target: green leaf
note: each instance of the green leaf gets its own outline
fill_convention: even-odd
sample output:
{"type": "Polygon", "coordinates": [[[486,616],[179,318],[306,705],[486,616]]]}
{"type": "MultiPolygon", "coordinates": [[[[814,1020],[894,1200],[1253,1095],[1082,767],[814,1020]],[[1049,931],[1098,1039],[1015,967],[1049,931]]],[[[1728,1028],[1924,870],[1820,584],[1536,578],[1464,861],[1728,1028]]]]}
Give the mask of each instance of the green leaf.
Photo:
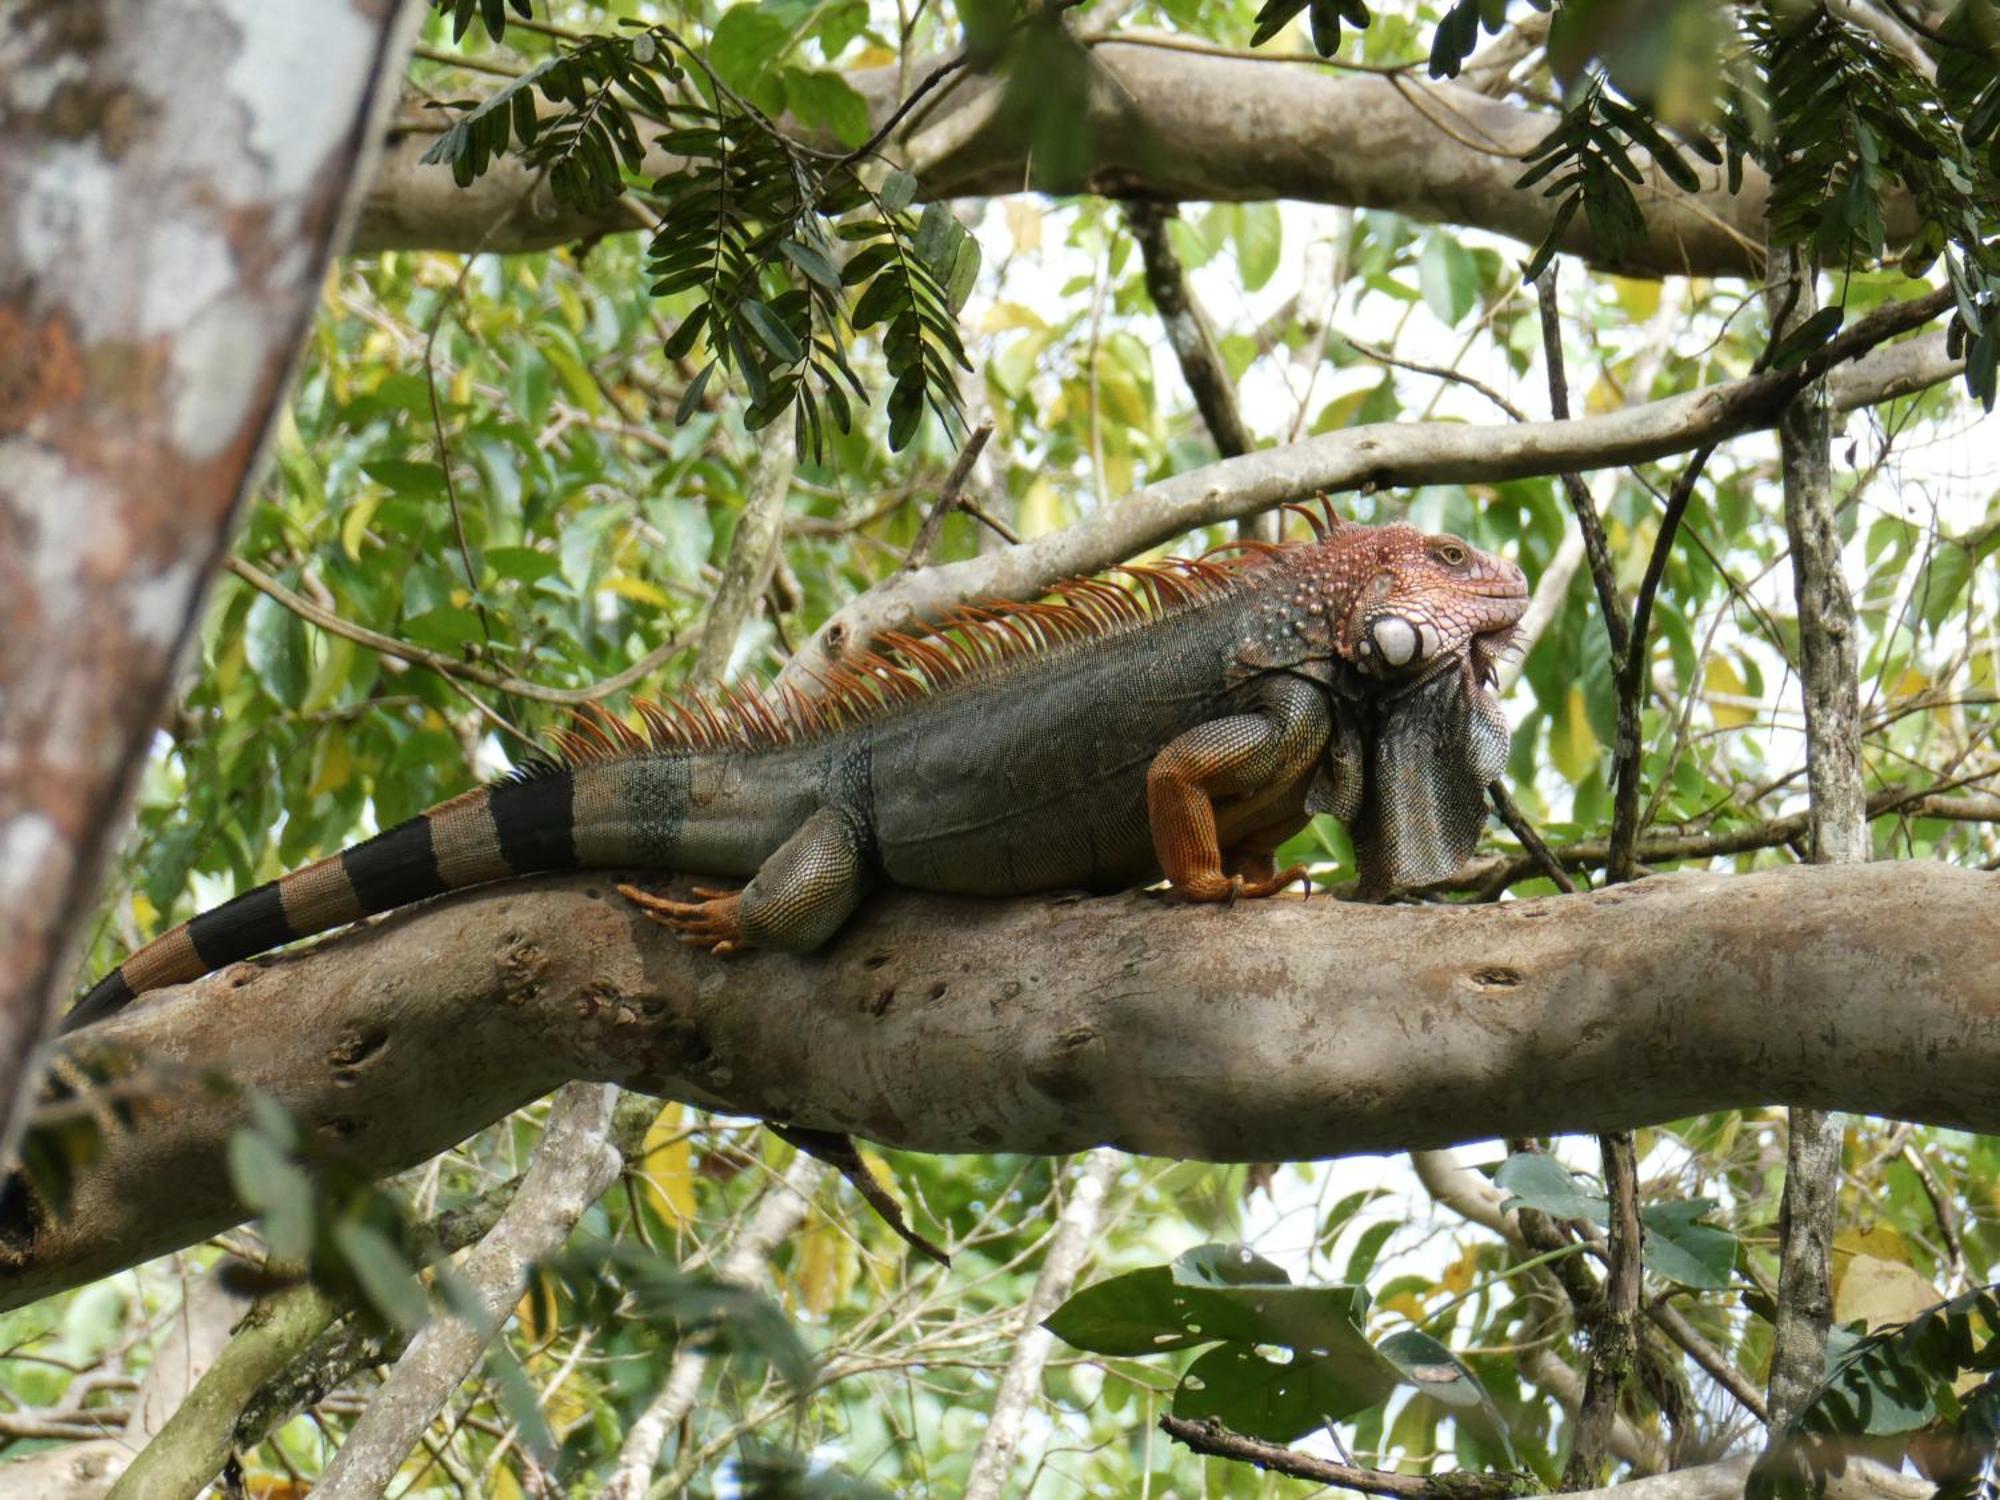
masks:
{"type": "Polygon", "coordinates": [[[731,86],[744,94],[755,94],[759,83],[788,49],[793,36],[790,29],[780,18],[758,5],[736,5],[724,10],[715,28],[707,55],[708,64],[731,86]]]}
{"type": "Polygon", "coordinates": [[[1425,303],[1436,317],[1447,326],[1456,326],[1477,303],[1479,279],[1477,261],[1456,239],[1440,232],[1428,236],[1419,261],[1419,283],[1425,303]]]}
{"type": "Polygon", "coordinates": [[[311,1177],[266,1135],[254,1129],[240,1129],[231,1134],[225,1154],[232,1187],[241,1204],[260,1216],[272,1258],[283,1265],[302,1264],[314,1242],[315,1202],[311,1177]]]}
{"type": "Polygon", "coordinates": [[[870,136],[870,118],[866,99],[836,72],[789,69],[785,75],[785,95],[788,108],[805,125],[831,133],[844,147],[857,148],[870,136]]]}
{"type": "Polygon", "coordinates": [[[884,183],[879,195],[883,209],[892,214],[907,208],[914,200],[918,186],[917,180],[909,173],[897,168],[889,174],[884,183]]]}
{"type": "Polygon", "coordinates": [[[817,249],[792,239],[786,239],[780,243],[780,251],[809,279],[829,291],[839,291],[842,285],[841,273],[827,256],[817,249]]]}
{"type": "Polygon", "coordinates": [[[408,1332],[423,1326],[429,1313],[428,1299],[408,1260],[390,1238],[369,1224],[342,1221],[332,1226],[332,1241],[370,1302],[386,1321],[408,1332]]]}
{"type": "Polygon", "coordinates": [[[699,371],[683,394],[676,407],[675,418],[676,425],[684,425],[700,405],[705,388],[717,367],[718,361],[712,360],[699,371]]]}
{"type": "Polygon", "coordinates": [[[261,593],[251,604],[245,620],[245,656],[262,689],[275,701],[288,708],[296,708],[304,701],[311,678],[309,641],[302,621],[287,607],[261,593]]]}
{"type": "Polygon", "coordinates": [[[1729,1230],[1696,1222],[1716,1208],[1715,1200],[1705,1198],[1645,1206],[1639,1213],[1644,1230],[1643,1260],[1646,1268],[1661,1277],[1698,1290],[1720,1290],[1728,1287],[1737,1256],[1737,1239],[1729,1230]]]}
{"type": "Polygon", "coordinates": [[[1526,1206],[1560,1219],[1580,1219],[1603,1225],[1609,1216],[1606,1196],[1583,1186],[1566,1167],[1548,1156],[1537,1153],[1516,1153],[1505,1160],[1494,1177],[1495,1185],[1512,1195],[1507,1207],[1526,1206]]]}
{"type": "Polygon", "coordinates": [[[796,364],[804,358],[805,350],[793,333],[766,303],[752,299],[747,299],[740,304],[739,310],[759,339],[771,352],[787,365],[796,364]]]}
{"type": "Polygon", "coordinates": [[[1173,1400],[1174,1415],[1188,1419],[1216,1418],[1233,1431],[1274,1442],[1290,1443],[1331,1420],[1342,1420],[1383,1402],[1394,1388],[1396,1376],[1372,1349],[1359,1359],[1300,1357],[1281,1362],[1266,1357],[1250,1344],[1230,1341],[1199,1357],[1184,1375],[1173,1400]]]}
{"type": "Polygon", "coordinates": [[[1403,1380],[1420,1393],[1466,1416],[1477,1413],[1479,1426],[1503,1449],[1510,1464],[1517,1464],[1507,1423],[1471,1370],[1443,1343],[1419,1330],[1407,1329],[1388,1336],[1377,1345],[1377,1352],[1394,1367],[1403,1380]]]}
{"type": "Polygon", "coordinates": [[[1168,1266],[1154,1266],[1102,1280],[1069,1297],[1042,1325],[1077,1349],[1104,1355],[1141,1355],[1187,1348],[1214,1341],[1223,1334],[1189,1325],[1191,1318],[1198,1323],[1199,1298],[1176,1283],[1168,1266]]]}
{"type": "Polygon", "coordinates": [[[901,451],[912,439],[922,415],[925,386],[924,371],[921,363],[910,366],[898,379],[890,394],[887,405],[890,422],[890,445],[893,451],[901,451]]]}
{"type": "Polygon", "coordinates": [[[1272,203],[1244,204],[1235,227],[1235,237],[1239,268],[1245,289],[1254,293],[1268,283],[1278,267],[1282,248],[1282,221],[1277,205],[1272,203]]]}
{"type": "Polygon", "coordinates": [[[1171,1268],[1175,1284],[1185,1286],[1230,1287],[1245,1285],[1290,1285],[1290,1277],[1282,1268],[1243,1245],[1211,1243],[1193,1248],[1175,1259],[1171,1268]]]}
{"type": "Polygon", "coordinates": [[[1829,341],[1840,329],[1844,321],[1845,309],[1837,305],[1830,305],[1819,309],[1791,330],[1771,353],[1770,368],[1781,370],[1793,367],[1829,341]]]}
{"type": "Polygon", "coordinates": [[[477,611],[460,606],[443,605],[405,619],[400,634],[414,643],[442,653],[457,654],[467,646],[484,641],[484,625],[477,611]]]}

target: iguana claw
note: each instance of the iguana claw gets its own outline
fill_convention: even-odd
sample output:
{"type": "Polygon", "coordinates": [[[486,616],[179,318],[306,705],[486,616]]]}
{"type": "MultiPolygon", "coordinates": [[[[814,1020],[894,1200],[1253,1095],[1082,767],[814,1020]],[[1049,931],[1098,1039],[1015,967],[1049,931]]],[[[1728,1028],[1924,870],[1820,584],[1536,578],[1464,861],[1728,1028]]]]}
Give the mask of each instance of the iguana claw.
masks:
{"type": "Polygon", "coordinates": [[[629,884],[619,884],[617,891],[635,904],[650,919],[671,930],[682,942],[723,957],[742,950],[744,943],[739,914],[741,893],[704,887],[692,888],[697,901],[683,902],[651,893],[629,884]]]}

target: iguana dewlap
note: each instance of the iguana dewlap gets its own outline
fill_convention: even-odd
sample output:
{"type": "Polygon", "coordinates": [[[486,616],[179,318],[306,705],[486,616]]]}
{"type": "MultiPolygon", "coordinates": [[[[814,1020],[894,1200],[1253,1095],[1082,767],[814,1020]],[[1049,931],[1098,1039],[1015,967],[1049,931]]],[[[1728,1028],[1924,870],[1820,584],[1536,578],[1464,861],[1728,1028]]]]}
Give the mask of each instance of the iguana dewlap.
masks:
{"type": "Polygon", "coordinates": [[[1235,549],[1230,556],[1126,570],[1136,589],[1088,578],[1057,586],[1057,602],[982,605],[920,635],[893,635],[814,698],[730,694],[722,705],[643,707],[644,734],[608,718],[562,736],[561,759],[465,794],[362,843],[233,899],[150,942],[97,984],[66,1020],[66,1030],[113,1013],[139,993],[191,979],[284,943],[451,890],[541,871],[636,868],[749,880],[740,892],[702,891],[692,903],[627,892],[689,941],[723,952],[745,944],[803,952],[826,942],[878,882],[937,892],[1002,895],[1062,889],[1117,890],[1166,878],[1181,897],[1204,902],[1272,894],[1306,872],[1274,869],[1273,852],[1317,811],[1333,811],[1351,827],[1365,893],[1447,877],[1469,857],[1484,819],[1484,789],[1504,767],[1508,730],[1490,690],[1494,661],[1528,602],[1521,570],[1462,541],[1400,525],[1336,524],[1316,541],[1235,549]]]}

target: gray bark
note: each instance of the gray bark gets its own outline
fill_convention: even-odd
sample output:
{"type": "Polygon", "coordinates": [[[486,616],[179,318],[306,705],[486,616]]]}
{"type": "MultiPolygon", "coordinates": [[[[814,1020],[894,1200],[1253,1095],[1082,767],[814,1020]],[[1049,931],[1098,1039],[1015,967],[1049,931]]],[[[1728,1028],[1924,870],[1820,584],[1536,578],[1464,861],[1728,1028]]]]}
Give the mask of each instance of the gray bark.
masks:
{"type": "MultiPolygon", "coordinates": [[[[1091,48],[1097,72],[1089,109],[1098,158],[1086,181],[1056,184],[1034,179],[1025,138],[999,108],[1001,81],[960,73],[885,143],[886,154],[915,172],[930,197],[951,198],[1019,192],[1026,186],[1182,201],[1262,201],[1280,198],[1395,211],[1421,220],[1484,228],[1533,244],[1546,233],[1556,201],[1513,185],[1523,169],[1518,158],[1548,134],[1554,115],[1501,102],[1463,85],[1342,74],[1334,70],[1105,40],[1091,48]]],[[[457,189],[448,168],[418,162],[444,123],[434,110],[395,133],[366,204],[356,247],[524,250],[636,227],[628,209],[583,216],[562,208],[510,156],[468,190],[457,189]]],[[[1649,230],[1622,262],[1600,253],[1581,214],[1564,237],[1564,248],[1600,267],[1636,274],[1747,275],[1761,270],[1766,181],[1751,167],[1739,195],[1725,192],[1721,168],[1701,167],[1702,191],[1686,195],[1634,151],[1649,182],[1637,193],[1649,230]]],[[[879,124],[896,104],[896,69],[850,74],[879,124]]],[[[654,150],[641,174],[651,178],[677,169],[677,159],[654,150]]]]}
{"type": "Polygon", "coordinates": [[[1380,908],[1283,899],[1195,909],[1147,896],[988,900],[886,895],[867,904],[838,944],[804,959],[761,953],[723,961],[688,951],[618,898],[604,876],[518,882],[439,901],[282,960],[159,992],[65,1046],[142,1097],[140,1129],[112,1135],[80,1172],[66,1216],[16,1210],[0,1227],[0,1303],[13,1307],[203,1237],[238,1219],[222,1159],[241,1104],[206,1083],[211,1068],[274,1096],[328,1143],[377,1174],[417,1163],[565,1080],[607,1080],[723,1113],[759,1116],[925,1151],[1070,1153],[1096,1146],[1211,1161],[1301,1159],[1512,1135],[1603,1130],[1766,1102],[1845,1108],[1979,1131],[1999,1131],[2000,924],[1991,921],[2000,875],[1923,862],[1658,878],[1594,894],[1487,906],[1380,908]]]}
{"type": "MultiPolygon", "coordinates": [[[[1795,397],[1778,422],[1784,507],[1798,609],[1801,684],[1805,710],[1809,799],[1807,817],[1810,858],[1819,864],[1850,864],[1868,860],[1871,851],[1858,700],[1855,609],[1844,575],[1830,467],[1830,421],[1825,394],[1816,383],[1795,397]]],[[[1800,1107],[1790,1113],[1785,1181],[1780,1208],[1780,1273],[1768,1390],[1773,1443],[1783,1441],[1783,1426],[1801,1410],[1824,1376],[1827,1335],[1832,1315],[1832,1250],[1843,1130],[1838,1115],[1800,1107]]],[[[1818,304],[1813,275],[1796,252],[1774,253],[1766,291],[1774,342],[1814,312],[1818,304]]]]}
{"type": "Polygon", "coordinates": [[[0,1160],[10,1155],[24,1070],[57,998],[67,987],[111,847],[208,579],[216,570],[320,291],[323,267],[344,236],[350,182],[365,181],[418,6],[399,0],[95,0],[18,8],[0,31],[0,370],[0,714],[0,1160]]]}
{"type": "Polygon", "coordinates": [[[318,1500],[378,1500],[437,1413],[471,1371],[516,1306],[529,1268],[558,1251],[579,1218],[615,1180],[623,1159],[610,1139],[617,1092],[612,1086],[573,1086],[560,1095],[518,1193],[491,1232],[464,1257],[457,1270],[477,1299],[481,1315],[476,1323],[440,1314],[417,1333],[313,1489],[318,1500]]]}
{"type": "Polygon", "coordinates": [[[1106,1200],[1125,1159],[1114,1150],[1092,1152],[1072,1185],[1071,1193],[1045,1251],[1042,1269],[1022,1312],[1014,1351],[995,1396],[968,1478],[962,1500],[1000,1500],[1006,1489],[1026,1420],[1037,1393],[1054,1336],[1041,1324],[1069,1295],[1093,1251],[1106,1200]]]}

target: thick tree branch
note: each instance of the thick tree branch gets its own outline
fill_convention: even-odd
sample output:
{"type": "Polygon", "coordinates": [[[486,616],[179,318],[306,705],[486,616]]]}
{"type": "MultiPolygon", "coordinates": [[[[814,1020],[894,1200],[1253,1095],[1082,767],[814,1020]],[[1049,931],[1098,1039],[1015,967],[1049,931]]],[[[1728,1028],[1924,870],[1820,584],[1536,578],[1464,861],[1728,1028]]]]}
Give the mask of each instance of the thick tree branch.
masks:
{"type": "Polygon", "coordinates": [[[2000,1060],[2000,876],[1925,862],[1657,878],[1594,894],[1495,905],[1387,908],[1282,900],[1194,910],[1146,895],[1006,901],[886,895],[867,904],[840,942],[806,959],[759,953],[723,961],[689,952],[590,875],[510,884],[443,900],[283,960],[151,994],[116,1019],[65,1040],[78,1066],[118,1077],[141,1122],[79,1167],[70,1212],[58,1218],[16,1195],[0,1222],[0,1302],[14,1306],[195,1240],[239,1219],[222,1161],[242,1103],[209,1081],[217,1072],[274,1096],[329,1144],[375,1173],[410,1166],[568,1079],[608,1080],[696,1105],[933,1151],[1069,1153],[1095,1146],[1214,1160],[1297,1159],[1527,1133],[1595,1131],[1770,1101],[1839,1107],[1976,1130],[2000,1130],[2000,1099],[1988,1085],[2000,1060]]]}
{"type": "MultiPolygon", "coordinates": [[[[1085,181],[1052,184],[1033,177],[1026,136],[999,106],[1004,80],[959,72],[890,136],[885,152],[916,173],[930,197],[947,198],[1019,192],[1024,185],[1183,201],[1260,201],[1280,198],[1391,210],[1419,219],[1484,228],[1537,244],[1549,227],[1554,201],[1515,186],[1521,155],[1547,135],[1555,117],[1503,103],[1462,85],[1427,83],[1412,77],[1348,76],[1323,68],[1157,46],[1135,37],[1097,41],[1089,117],[1098,156],[1085,181]]],[[[587,217],[563,208],[510,156],[468,189],[456,188],[448,168],[418,162],[444,122],[427,110],[425,122],[394,134],[364,210],[356,248],[534,249],[639,226],[626,205],[587,217]]],[[[1761,266],[1766,182],[1752,167],[1739,195],[1724,191],[1721,168],[1702,168],[1703,192],[1688,196],[1652,172],[1638,194],[1649,227],[1627,261],[1612,263],[1597,252],[1582,214],[1564,237],[1564,248],[1602,266],[1639,274],[1753,275],[1761,266]]],[[[879,127],[896,105],[896,68],[850,74],[879,127]]],[[[677,160],[655,150],[641,171],[648,179],[677,169],[677,160]]]]}
{"type": "Polygon", "coordinates": [[[1063,530],[999,551],[889,579],[837,611],[785,670],[799,685],[887,631],[934,618],[975,597],[1031,598],[1061,577],[1097,572],[1194,529],[1264,511],[1282,502],[1369,487],[1406,487],[1430,483],[1474,483],[1632,464],[1680,453],[1773,423],[1797,389],[1840,360],[1861,356],[1830,383],[1854,405],[1866,404],[1879,379],[1899,383],[1910,378],[1910,359],[1895,347],[1864,354],[1889,336],[1920,326],[1950,305],[1949,289],[1871,313],[1797,369],[1758,375],[1619,411],[1564,421],[1501,424],[1385,423],[1350,428],[1231,459],[1163,479],[1063,530]]]}
{"type": "Polygon", "coordinates": [[[105,864],[206,585],[226,544],[316,302],[325,263],[344,238],[350,185],[366,179],[416,3],[219,5],[213,0],[105,0],[80,21],[71,7],[36,7],[9,17],[0,98],[9,140],[0,158],[0,548],[0,1160],[10,1156],[26,1061],[71,973],[105,864]],[[310,109],[286,71],[302,61],[297,37],[312,35],[310,109]]]}
{"type": "Polygon", "coordinates": [[[610,1140],[617,1093],[613,1087],[575,1085],[559,1095],[534,1158],[514,1198],[492,1231],[459,1263],[459,1273],[477,1301],[481,1315],[477,1323],[440,1315],[418,1332],[313,1489],[324,1500],[372,1500],[382,1494],[430,1422],[475,1365],[516,1304],[529,1267],[558,1250],[581,1215],[615,1179],[624,1159],[610,1140]]]}
{"type": "Polygon", "coordinates": [[[999,1500],[1007,1491],[1007,1482],[1055,1335],[1041,1324],[1068,1296],[1095,1248],[1106,1200],[1125,1160],[1120,1153],[1102,1148],[1088,1155],[1071,1187],[1069,1199],[1046,1246],[1042,1269],[1023,1308],[1014,1350],[995,1396],[987,1425],[974,1456],[962,1500],[999,1500]]]}

